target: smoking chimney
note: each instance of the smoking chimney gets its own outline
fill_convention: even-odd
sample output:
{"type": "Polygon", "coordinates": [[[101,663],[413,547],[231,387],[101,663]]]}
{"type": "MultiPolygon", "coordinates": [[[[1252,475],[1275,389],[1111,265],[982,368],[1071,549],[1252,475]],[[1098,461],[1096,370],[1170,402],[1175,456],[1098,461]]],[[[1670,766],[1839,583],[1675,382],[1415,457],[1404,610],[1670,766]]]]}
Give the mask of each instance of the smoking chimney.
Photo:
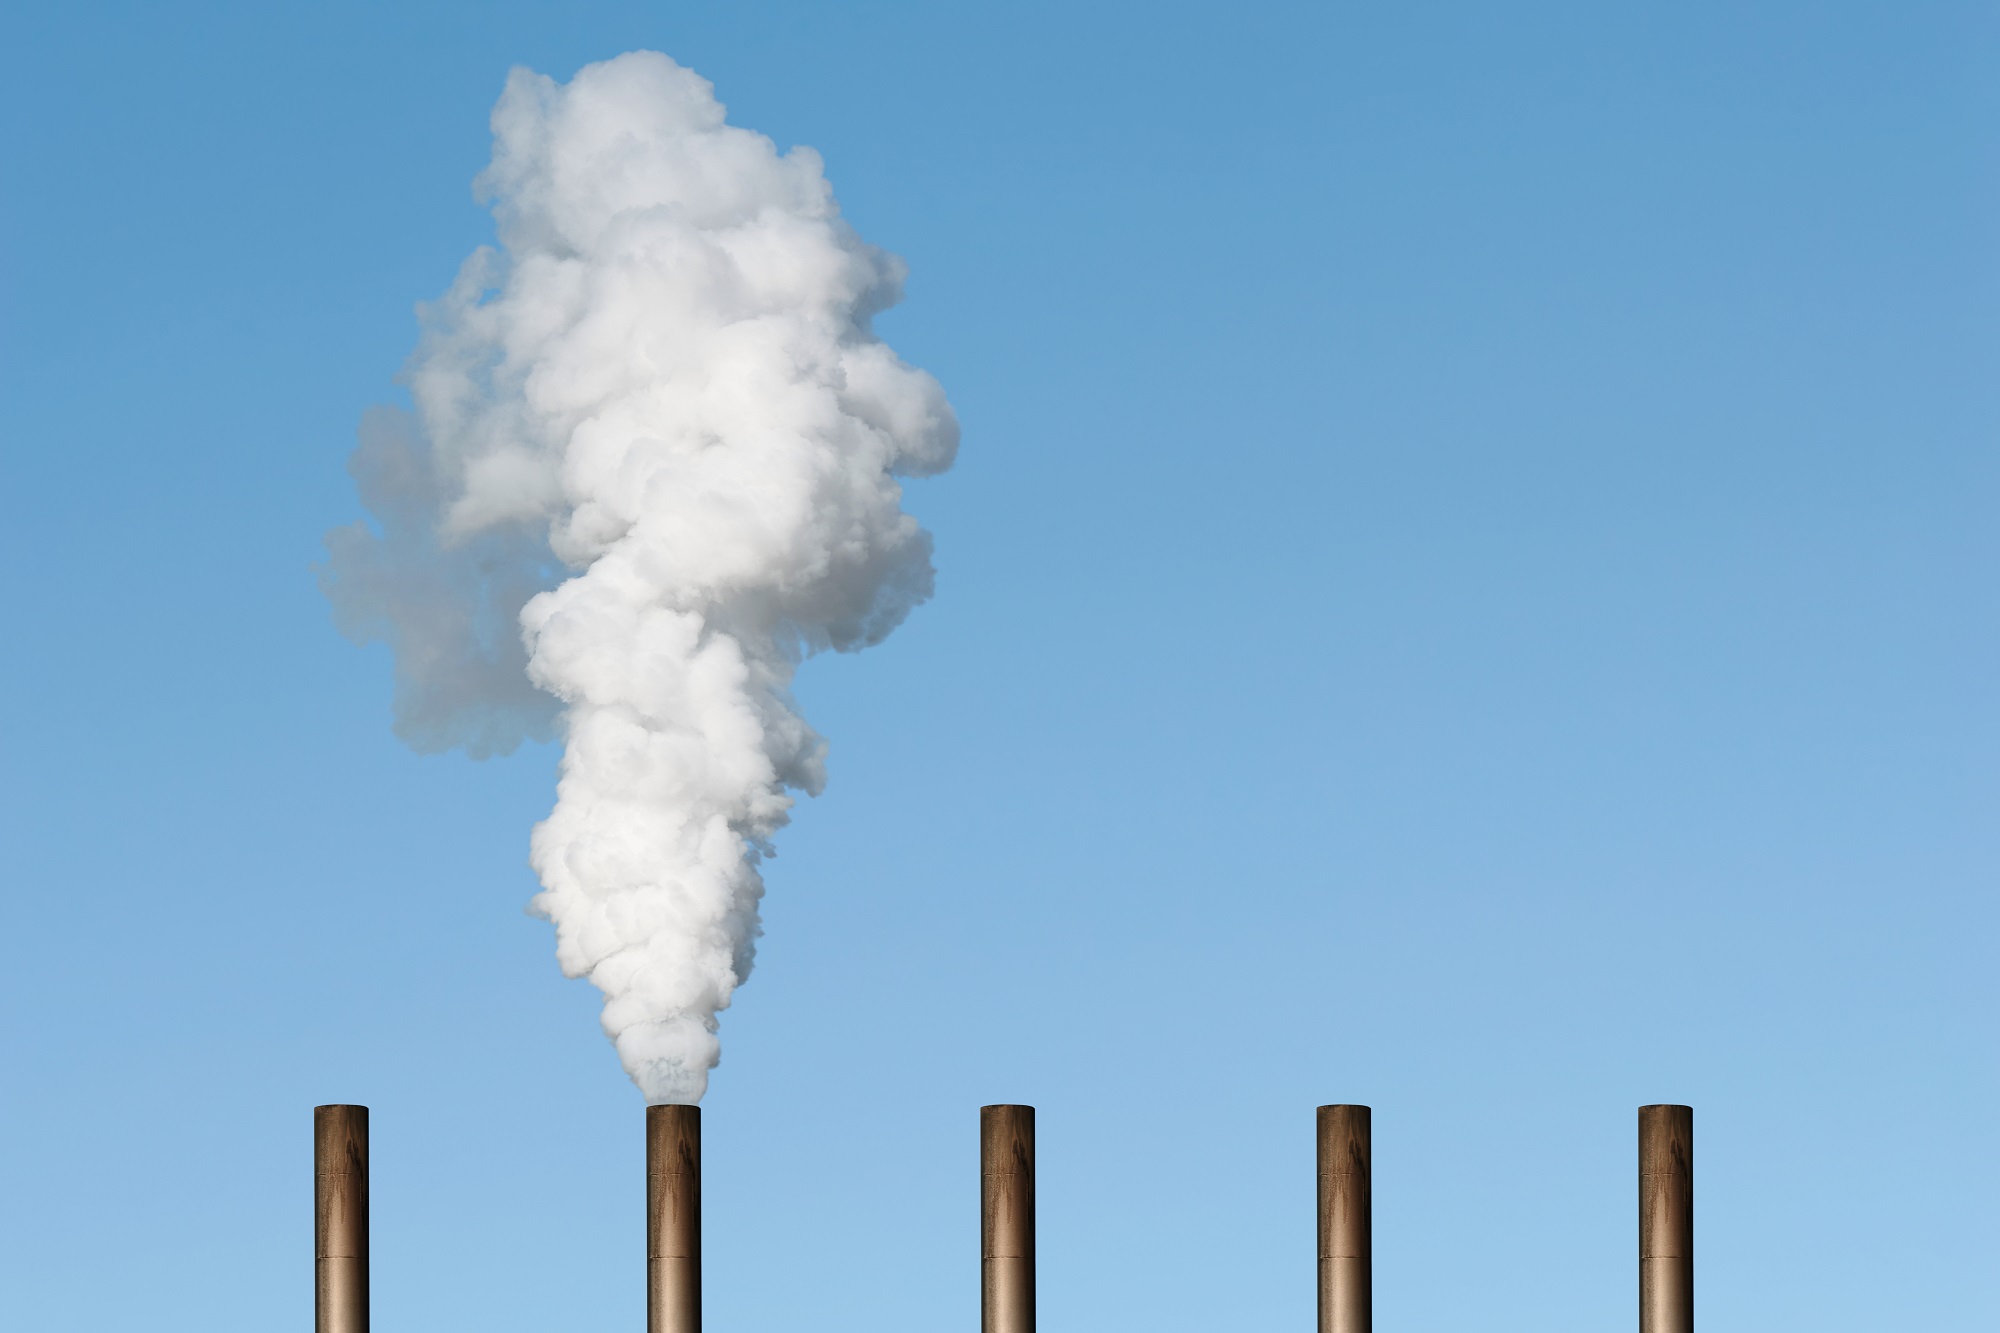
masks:
{"type": "Polygon", "coordinates": [[[1665,1104],[1639,1107],[1639,1157],[1640,1333],[1693,1333],[1692,1217],[1692,1110],[1690,1106],[1665,1104]]]}
{"type": "Polygon", "coordinates": [[[1003,1104],[981,1107],[981,1227],[982,1333],[1035,1333],[1035,1107],[1003,1104]]]}
{"type": "Polygon", "coordinates": [[[369,1333],[368,1107],[335,1103],[314,1108],[316,1333],[369,1333]]]}
{"type": "Polygon", "coordinates": [[[1320,1333],[1372,1333],[1371,1107],[1338,1103],[1317,1108],[1318,1215],[1318,1304],[1320,1333]]]}
{"type": "Polygon", "coordinates": [[[647,1333],[701,1333],[700,1171],[700,1108],[692,1105],[652,1105],[646,1112],[647,1180],[647,1333]]]}

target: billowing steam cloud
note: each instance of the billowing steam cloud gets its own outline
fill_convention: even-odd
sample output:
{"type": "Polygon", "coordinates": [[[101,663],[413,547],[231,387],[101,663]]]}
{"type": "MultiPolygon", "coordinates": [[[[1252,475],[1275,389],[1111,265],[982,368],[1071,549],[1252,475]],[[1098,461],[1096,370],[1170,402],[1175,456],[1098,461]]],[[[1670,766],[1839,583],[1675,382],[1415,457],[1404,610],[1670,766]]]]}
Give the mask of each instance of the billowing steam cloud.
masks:
{"type": "Polygon", "coordinates": [[[365,419],[351,468],[380,530],[361,524],[331,533],[323,583],[349,636],[389,641],[398,661],[397,731],[417,748],[502,752],[555,726],[566,743],[555,811],[533,832],[531,858],[544,886],[533,905],[556,925],[560,966],[604,991],[603,1024],[633,1079],[651,1102],[696,1102],[719,1055],[715,1016],[751,969],[762,888],[758,865],[798,791],[821,788],[825,745],[795,710],[788,687],[803,655],[876,643],[931,593],[930,538],[902,508],[898,477],[935,473],[951,464],[959,430],[938,383],[900,360],[870,332],[870,317],[900,297],[901,262],[864,244],[841,219],[818,155],[728,125],[708,82],[657,53],[633,53],[583,70],[567,85],[517,69],[493,113],[494,157],[478,184],[495,211],[500,247],[474,253],[446,297],[424,311],[424,334],[406,374],[416,413],[381,411],[365,419]]]}

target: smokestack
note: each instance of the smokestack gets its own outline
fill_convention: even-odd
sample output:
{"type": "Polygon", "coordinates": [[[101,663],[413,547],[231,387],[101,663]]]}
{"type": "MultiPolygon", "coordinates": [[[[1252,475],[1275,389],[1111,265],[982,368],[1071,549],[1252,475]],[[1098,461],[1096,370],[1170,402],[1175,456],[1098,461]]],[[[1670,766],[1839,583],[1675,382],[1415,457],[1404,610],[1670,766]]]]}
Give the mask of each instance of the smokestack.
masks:
{"type": "Polygon", "coordinates": [[[1692,1110],[1690,1106],[1662,1104],[1639,1107],[1640,1333],[1693,1333],[1692,1145],[1692,1110]]]}
{"type": "Polygon", "coordinates": [[[1363,1105],[1322,1105],[1317,1112],[1319,1333],[1370,1333],[1372,1326],[1371,1108],[1363,1105]]]}
{"type": "Polygon", "coordinates": [[[646,1112],[647,1177],[647,1333],[699,1333],[701,1326],[700,1174],[700,1109],[692,1105],[651,1105],[646,1112]]]}
{"type": "Polygon", "coordinates": [[[337,1104],[314,1107],[316,1333],[369,1333],[368,1107],[337,1104]]]}
{"type": "Polygon", "coordinates": [[[1035,1333],[1035,1108],[1024,1105],[990,1105],[981,1108],[981,1223],[982,1333],[1035,1333]]]}

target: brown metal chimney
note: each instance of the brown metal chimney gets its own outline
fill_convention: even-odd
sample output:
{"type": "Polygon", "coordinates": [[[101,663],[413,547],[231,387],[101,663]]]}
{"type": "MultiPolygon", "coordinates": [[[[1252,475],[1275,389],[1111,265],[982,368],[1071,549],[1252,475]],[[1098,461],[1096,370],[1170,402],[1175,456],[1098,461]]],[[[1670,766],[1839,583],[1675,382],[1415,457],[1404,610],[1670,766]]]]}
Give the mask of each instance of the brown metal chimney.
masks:
{"type": "Polygon", "coordinates": [[[1689,1106],[1664,1104],[1638,1108],[1639,1161],[1640,1333],[1693,1333],[1692,1110],[1689,1106]]]}
{"type": "Polygon", "coordinates": [[[701,1327],[700,1146],[700,1110],[692,1105],[652,1105],[646,1112],[647,1180],[647,1333],[699,1333],[701,1327]]]}
{"type": "Polygon", "coordinates": [[[1032,1106],[1003,1104],[981,1107],[981,1277],[982,1333],[1035,1333],[1035,1110],[1032,1106]]]}
{"type": "Polygon", "coordinates": [[[1372,1333],[1371,1107],[1338,1103],[1317,1108],[1318,1208],[1318,1304],[1320,1333],[1372,1333]]]}
{"type": "Polygon", "coordinates": [[[314,1107],[316,1333],[369,1333],[368,1107],[337,1104],[314,1107]]]}

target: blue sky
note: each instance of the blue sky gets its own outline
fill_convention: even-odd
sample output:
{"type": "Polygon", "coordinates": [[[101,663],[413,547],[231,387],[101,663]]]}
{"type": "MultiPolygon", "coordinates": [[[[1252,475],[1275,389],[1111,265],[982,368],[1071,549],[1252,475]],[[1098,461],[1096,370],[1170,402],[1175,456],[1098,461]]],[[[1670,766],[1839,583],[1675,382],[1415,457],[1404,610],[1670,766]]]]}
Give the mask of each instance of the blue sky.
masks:
{"type": "Polygon", "coordinates": [[[312,580],[323,532],[360,515],[343,463],[363,410],[393,400],[415,317],[491,227],[469,194],[503,78],[656,47],[714,80],[736,123],[821,150],[849,218],[913,272],[884,335],[947,386],[966,428],[959,466],[910,498],[939,541],[939,596],[878,650],[809,664],[799,695],[831,746],[832,785],[780,839],[758,972],[736,998],[706,1115],[708,1311],[716,1329],[932,1330],[976,1320],[975,1107],[1011,1099],[1040,1106],[1043,1327],[1306,1328],[1312,1317],[1312,1106],[1337,1099],[1375,1106],[1377,1307],[1387,1329],[1601,1330],[1633,1319],[1633,1107],[1667,1099],[1696,1106],[1698,1302],[1704,1329],[1987,1329],[1994,1311],[1996,715],[1996,20],[1973,3],[1677,5],[554,4],[9,6],[0,173],[0,546],[10,577],[0,801],[10,927],[0,1004],[0,1278],[21,1329],[266,1329],[310,1317],[309,1107],[335,1099],[374,1106],[377,1328],[636,1328],[640,1315],[640,1102],[595,1026],[596,993],[557,974],[548,925],[527,917],[526,830],[550,805],[554,753],[419,759],[389,733],[387,656],[342,641],[312,580]]]}

